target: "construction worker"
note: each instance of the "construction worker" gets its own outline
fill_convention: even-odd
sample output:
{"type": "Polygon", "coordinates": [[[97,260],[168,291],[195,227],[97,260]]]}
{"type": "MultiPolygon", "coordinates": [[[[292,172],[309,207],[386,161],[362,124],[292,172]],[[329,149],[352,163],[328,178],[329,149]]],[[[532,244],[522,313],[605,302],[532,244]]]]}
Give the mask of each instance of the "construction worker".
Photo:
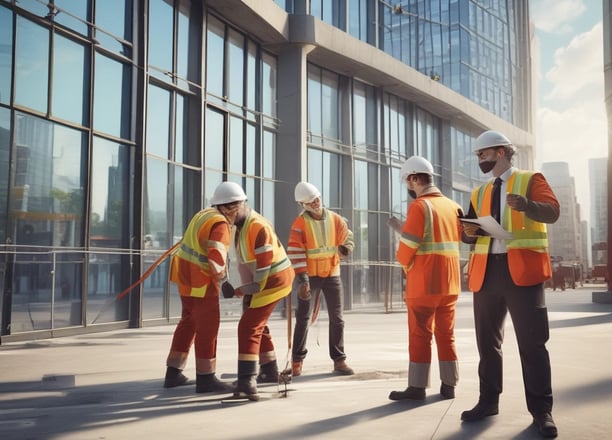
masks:
{"type": "Polygon", "coordinates": [[[289,259],[270,222],[242,201],[239,206],[235,221],[236,230],[235,243],[242,285],[235,289],[235,296],[244,297],[243,313],[238,325],[238,380],[233,397],[246,398],[255,402],[259,399],[257,382],[271,382],[278,383],[279,374],[273,341],[267,323],[278,302],[290,294],[295,275],[289,259]],[[256,378],[258,362],[261,368],[256,378]]]}
{"type": "Polygon", "coordinates": [[[325,298],[329,319],[329,354],[334,363],[333,372],[343,375],[351,375],[355,372],[347,365],[344,346],[343,292],[339,265],[341,258],[345,258],[354,248],[353,235],[343,217],[323,207],[320,192],[315,186],[307,182],[299,182],[295,188],[295,199],[303,210],[293,222],[289,237],[287,250],[295,271],[298,301],[296,312],[296,321],[292,349],[292,376],[301,376],[303,361],[307,353],[306,346],[309,324],[314,309],[318,308],[319,293],[314,296],[310,293],[322,291],[325,298]]]}
{"type": "Polygon", "coordinates": [[[432,352],[431,345],[433,336],[436,342],[441,383],[440,392],[443,398],[454,398],[458,375],[458,364],[454,333],[455,308],[460,290],[459,244],[461,240],[461,227],[458,217],[463,214],[459,205],[443,195],[433,182],[434,170],[430,162],[421,156],[412,156],[405,161],[400,171],[401,181],[407,185],[409,195],[415,199],[408,207],[406,220],[403,224],[393,216],[389,223],[392,228],[401,233],[397,254],[397,259],[404,269],[406,284],[404,298],[407,308],[409,343],[408,387],[403,391],[392,391],[388,398],[392,400],[424,400],[430,383],[430,371],[432,352]]]}
{"type": "Polygon", "coordinates": [[[184,233],[180,247],[172,259],[170,270],[170,280],[177,284],[182,306],[181,318],[175,330],[170,350],[166,361],[167,369],[163,387],[170,388],[185,384],[188,379],[182,372],[185,366],[191,346],[195,344],[196,370],[196,393],[232,391],[231,385],[218,380],[216,376],[216,354],[217,338],[220,321],[219,300],[220,286],[226,277],[227,256],[231,238],[230,226],[234,223],[238,210],[238,206],[246,200],[246,196],[240,186],[230,182],[224,182],[215,188],[211,201],[212,206],[196,213],[190,221],[184,233]]]}
{"type": "Polygon", "coordinates": [[[462,420],[468,422],[498,414],[498,403],[502,388],[502,348],[505,318],[510,313],[517,340],[522,368],[527,407],[541,435],[545,437],[557,437],[557,429],[551,414],[553,402],[550,359],[545,345],[550,335],[543,283],[552,275],[545,223],[553,223],[558,219],[560,210],[558,201],[543,175],[536,172],[519,170],[512,165],[515,148],[506,136],[496,131],[485,131],[476,140],[474,148],[482,173],[490,173],[495,178],[473,190],[468,217],[493,216],[513,238],[499,239],[487,235],[475,225],[464,225],[464,241],[475,245],[470,257],[468,276],[469,289],[474,292],[473,299],[476,339],[480,357],[479,367],[480,393],[478,402],[473,408],[462,413],[462,420]]]}

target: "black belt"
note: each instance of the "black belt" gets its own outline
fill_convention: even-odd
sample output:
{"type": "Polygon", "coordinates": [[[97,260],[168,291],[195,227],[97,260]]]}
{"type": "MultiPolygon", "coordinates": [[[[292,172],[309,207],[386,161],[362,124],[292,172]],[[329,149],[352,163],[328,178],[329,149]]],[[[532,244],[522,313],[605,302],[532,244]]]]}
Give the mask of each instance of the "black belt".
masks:
{"type": "Polygon", "coordinates": [[[492,253],[488,254],[489,259],[491,259],[495,261],[503,261],[507,260],[507,253],[492,253]]]}

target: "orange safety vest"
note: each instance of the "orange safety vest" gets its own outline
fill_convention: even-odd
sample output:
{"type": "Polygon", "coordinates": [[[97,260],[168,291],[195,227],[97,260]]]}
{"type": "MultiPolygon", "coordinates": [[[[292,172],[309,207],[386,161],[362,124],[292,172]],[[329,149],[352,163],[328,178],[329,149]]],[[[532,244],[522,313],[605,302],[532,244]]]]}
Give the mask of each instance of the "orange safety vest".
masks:
{"type": "Polygon", "coordinates": [[[344,244],[351,248],[353,247],[352,233],[341,216],[326,208],[324,216],[320,221],[315,219],[305,212],[298,216],[292,226],[289,241],[288,251],[296,273],[304,272],[304,268],[309,276],[327,277],[340,275],[340,260],[338,252],[338,246],[344,244]]]}
{"type": "MultiPolygon", "coordinates": [[[[212,246],[222,253],[225,262],[229,249],[229,243],[213,242],[209,241],[207,247],[202,247],[198,238],[201,235],[205,237],[209,237],[213,226],[220,222],[227,223],[226,218],[214,208],[208,208],[197,212],[191,220],[184,233],[181,244],[175,254],[171,264],[170,277],[171,281],[181,284],[179,272],[179,259],[183,260],[195,266],[197,266],[200,272],[202,285],[196,286],[192,285],[188,295],[181,291],[181,295],[203,298],[206,294],[207,289],[213,278],[208,257],[208,247],[212,246]]],[[[217,267],[215,273],[220,272],[225,268],[221,267],[217,267]]]]}
{"type": "Polygon", "coordinates": [[[252,209],[237,235],[237,243],[236,250],[241,264],[246,265],[253,276],[253,282],[259,283],[260,291],[252,295],[250,307],[255,308],[265,306],[290,294],[294,277],[294,272],[285,250],[268,220],[252,209]],[[267,237],[266,243],[256,243],[257,238],[263,229],[267,237]]]}
{"type": "Polygon", "coordinates": [[[397,259],[403,267],[406,277],[405,299],[424,297],[431,295],[458,295],[460,291],[460,275],[459,252],[460,230],[458,219],[458,213],[461,209],[459,205],[438,193],[432,196],[423,196],[418,198],[410,205],[397,252],[397,259]],[[421,210],[423,215],[415,214],[416,210],[421,210]]]}
{"type": "MultiPolygon", "coordinates": [[[[548,245],[546,224],[528,218],[524,213],[507,207],[503,208],[501,225],[514,236],[506,241],[506,246],[508,254],[508,264],[511,277],[514,283],[519,286],[529,286],[539,284],[550,278],[552,274],[548,245]]],[[[471,255],[468,269],[469,289],[474,292],[478,292],[482,286],[485,276],[488,253],[491,242],[491,237],[478,237],[471,255]]],[[[471,203],[478,217],[490,215],[492,188],[492,182],[488,182],[472,192],[471,203]]],[[[514,171],[507,182],[507,192],[527,196],[530,180],[534,173],[530,171],[514,171]]]]}

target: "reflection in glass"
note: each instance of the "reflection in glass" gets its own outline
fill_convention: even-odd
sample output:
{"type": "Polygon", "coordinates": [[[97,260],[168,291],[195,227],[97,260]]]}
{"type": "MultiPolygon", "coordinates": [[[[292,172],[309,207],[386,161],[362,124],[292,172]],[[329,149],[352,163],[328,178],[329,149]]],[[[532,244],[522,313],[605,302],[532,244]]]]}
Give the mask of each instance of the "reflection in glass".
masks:
{"type": "Polygon", "coordinates": [[[262,112],[272,117],[276,117],[277,89],[277,63],[276,58],[266,53],[262,53],[262,64],[263,68],[262,73],[262,112]]]}
{"type": "Polygon", "coordinates": [[[167,250],[170,246],[168,238],[168,208],[167,204],[168,198],[168,166],[167,162],[148,157],[146,160],[146,185],[144,197],[144,203],[145,207],[144,216],[144,226],[145,242],[148,237],[151,243],[151,248],[167,250]]]}
{"type": "Polygon", "coordinates": [[[7,234],[7,218],[8,194],[10,161],[10,113],[9,109],[0,107],[0,243],[5,243],[7,234]]]}
{"type": "Polygon", "coordinates": [[[130,138],[129,129],[130,103],[131,92],[129,67],[96,52],[95,59],[94,108],[93,122],[95,130],[107,133],[117,137],[130,138]]]}
{"type": "Polygon", "coordinates": [[[54,0],[54,4],[62,11],[54,17],[54,21],[63,25],[84,35],[88,36],[88,27],[87,22],[91,22],[88,12],[88,6],[91,2],[80,0],[54,0]]]}
{"type": "Polygon", "coordinates": [[[89,108],[85,90],[89,91],[89,76],[85,70],[86,51],[85,47],[55,33],[54,41],[53,79],[52,98],[52,113],[57,117],[81,124],[86,124],[88,116],[83,113],[89,108]]]}
{"type": "Polygon", "coordinates": [[[17,113],[15,119],[15,168],[11,206],[12,233],[21,251],[16,260],[13,305],[11,321],[11,333],[77,325],[82,323],[80,294],[82,287],[83,253],[51,253],[49,247],[83,247],[84,175],[83,157],[87,138],[83,133],[33,116],[17,113]]]}
{"type": "Polygon", "coordinates": [[[13,185],[16,195],[11,202],[14,219],[17,229],[27,223],[31,225],[38,245],[55,246],[83,246],[84,174],[84,162],[83,158],[86,142],[84,133],[31,116],[17,113],[15,124],[16,138],[15,142],[16,168],[13,185]]]}
{"type": "Polygon", "coordinates": [[[128,147],[98,137],[94,137],[91,166],[90,242],[90,247],[113,248],[129,247],[127,232],[127,207],[129,203],[129,151],[128,147]]]}
{"type": "Polygon", "coordinates": [[[155,154],[166,159],[169,157],[169,135],[170,129],[169,125],[170,121],[170,93],[166,90],[160,88],[149,84],[147,100],[146,149],[147,153],[155,154]]]}
{"type": "Polygon", "coordinates": [[[224,144],[224,115],[209,108],[206,109],[205,134],[205,167],[209,169],[223,170],[224,144]]]}
{"type": "Polygon", "coordinates": [[[173,53],[173,21],[174,17],[172,3],[165,0],[149,0],[149,9],[148,60],[149,64],[158,68],[165,72],[173,72],[173,67],[172,61],[173,53]]]}
{"type": "Polygon", "coordinates": [[[46,114],[47,108],[49,49],[49,31],[20,16],[17,15],[15,83],[15,102],[46,114]]]}
{"type": "Polygon", "coordinates": [[[224,96],[223,86],[224,84],[223,78],[224,52],[224,25],[218,20],[209,15],[208,17],[207,38],[206,63],[206,87],[207,93],[211,93],[219,97],[224,96]]]}
{"type": "Polygon", "coordinates": [[[123,44],[118,42],[113,36],[131,43],[132,39],[131,22],[132,0],[105,0],[96,2],[95,12],[96,16],[95,19],[96,27],[95,38],[104,47],[119,52],[124,52],[123,44]]]}
{"type": "Polygon", "coordinates": [[[229,159],[228,171],[232,173],[243,173],[243,123],[242,119],[234,117],[230,117],[229,159]]]}
{"type": "Polygon", "coordinates": [[[230,30],[228,37],[228,57],[226,69],[228,73],[227,94],[231,102],[240,105],[244,104],[244,46],[244,37],[236,31],[230,30]]]}
{"type": "Polygon", "coordinates": [[[0,6],[0,41],[3,43],[0,46],[0,103],[9,104],[11,96],[12,48],[12,36],[13,30],[12,13],[7,9],[0,6]]]}
{"type": "Polygon", "coordinates": [[[127,304],[123,299],[117,304],[102,311],[109,296],[118,295],[122,288],[122,267],[129,262],[127,255],[122,255],[117,251],[107,251],[108,248],[129,248],[129,240],[127,228],[127,211],[129,204],[129,147],[94,136],[92,152],[90,234],[89,240],[91,251],[88,255],[88,284],[87,319],[90,324],[97,317],[96,323],[109,322],[119,319],[117,313],[121,314],[127,304]]]}

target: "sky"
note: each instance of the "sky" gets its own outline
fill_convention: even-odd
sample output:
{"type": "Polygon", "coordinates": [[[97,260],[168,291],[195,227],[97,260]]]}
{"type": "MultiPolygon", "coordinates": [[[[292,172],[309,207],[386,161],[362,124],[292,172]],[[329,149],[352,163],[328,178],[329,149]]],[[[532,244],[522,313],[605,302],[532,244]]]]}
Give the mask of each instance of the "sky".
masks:
{"type": "Polygon", "coordinates": [[[577,200],[581,207],[581,220],[590,220],[590,200],[588,158],[608,157],[607,119],[605,105],[603,62],[602,0],[530,0],[530,12],[539,49],[532,52],[533,61],[539,69],[536,90],[536,139],[535,162],[537,169],[541,169],[542,163],[560,161],[569,163],[570,175],[575,178],[577,200]]]}

